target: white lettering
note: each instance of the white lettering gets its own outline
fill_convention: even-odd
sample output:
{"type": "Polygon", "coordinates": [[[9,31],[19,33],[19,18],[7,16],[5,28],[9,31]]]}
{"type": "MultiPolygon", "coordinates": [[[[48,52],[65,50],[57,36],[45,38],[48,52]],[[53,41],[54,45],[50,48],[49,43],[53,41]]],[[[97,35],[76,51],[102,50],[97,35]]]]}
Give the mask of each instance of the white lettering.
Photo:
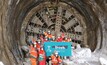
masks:
{"type": "Polygon", "coordinates": [[[63,46],[55,46],[55,49],[65,49],[65,47],[63,46]]]}

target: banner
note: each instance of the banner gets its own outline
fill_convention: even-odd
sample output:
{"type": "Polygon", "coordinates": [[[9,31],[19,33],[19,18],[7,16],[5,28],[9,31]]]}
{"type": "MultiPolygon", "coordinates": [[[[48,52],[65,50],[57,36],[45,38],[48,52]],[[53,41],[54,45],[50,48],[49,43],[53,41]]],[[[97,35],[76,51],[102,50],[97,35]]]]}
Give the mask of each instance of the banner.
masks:
{"type": "Polygon", "coordinates": [[[58,55],[63,56],[72,56],[72,53],[71,42],[45,42],[44,45],[44,49],[46,53],[46,56],[52,56],[50,55],[56,51],[58,52],[58,55]]]}

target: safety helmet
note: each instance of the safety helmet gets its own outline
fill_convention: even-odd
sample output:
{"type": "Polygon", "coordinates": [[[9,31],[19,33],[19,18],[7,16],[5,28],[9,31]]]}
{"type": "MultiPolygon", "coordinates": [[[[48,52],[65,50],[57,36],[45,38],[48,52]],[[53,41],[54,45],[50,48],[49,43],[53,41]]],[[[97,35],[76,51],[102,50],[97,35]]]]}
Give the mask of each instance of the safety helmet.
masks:
{"type": "Polygon", "coordinates": [[[41,40],[39,38],[37,42],[40,44],[41,42],[41,40]]]}
{"type": "Polygon", "coordinates": [[[52,32],[49,30],[48,33],[49,34],[52,32]]]}
{"type": "Polygon", "coordinates": [[[57,37],[60,38],[60,36],[57,37]]]}
{"type": "Polygon", "coordinates": [[[66,38],[65,36],[65,40],[68,40],[67,36],[66,38]]]}
{"type": "Polygon", "coordinates": [[[42,40],[38,39],[37,41],[40,42],[42,40]]]}
{"type": "Polygon", "coordinates": [[[55,36],[52,36],[52,39],[55,40],[55,36]]]}
{"type": "Polygon", "coordinates": [[[50,13],[46,12],[47,15],[50,13]]]}
{"type": "Polygon", "coordinates": [[[56,35],[59,37],[62,35],[60,34],[56,35]]]}
{"type": "Polygon", "coordinates": [[[35,48],[38,46],[34,45],[35,48]]]}
{"type": "Polygon", "coordinates": [[[44,37],[47,38],[47,36],[44,37]]]}
{"type": "Polygon", "coordinates": [[[36,44],[36,42],[33,43],[36,44]]]}
{"type": "Polygon", "coordinates": [[[55,53],[53,54],[58,55],[58,52],[56,51],[53,52],[55,53]]]}
{"type": "Polygon", "coordinates": [[[44,50],[42,46],[41,50],[44,50]]]}

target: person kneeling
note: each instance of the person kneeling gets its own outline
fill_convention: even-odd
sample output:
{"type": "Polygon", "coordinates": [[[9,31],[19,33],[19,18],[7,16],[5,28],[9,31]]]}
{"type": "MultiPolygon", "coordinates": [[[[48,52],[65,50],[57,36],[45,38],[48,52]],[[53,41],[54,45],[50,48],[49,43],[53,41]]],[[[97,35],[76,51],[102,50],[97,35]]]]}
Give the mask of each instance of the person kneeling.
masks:
{"type": "Polygon", "coordinates": [[[58,56],[58,52],[53,52],[55,53],[51,55],[51,57],[52,61],[51,59],[52,65],[58,65],[62,63],[62,61],[59,55],[58,56]]]}

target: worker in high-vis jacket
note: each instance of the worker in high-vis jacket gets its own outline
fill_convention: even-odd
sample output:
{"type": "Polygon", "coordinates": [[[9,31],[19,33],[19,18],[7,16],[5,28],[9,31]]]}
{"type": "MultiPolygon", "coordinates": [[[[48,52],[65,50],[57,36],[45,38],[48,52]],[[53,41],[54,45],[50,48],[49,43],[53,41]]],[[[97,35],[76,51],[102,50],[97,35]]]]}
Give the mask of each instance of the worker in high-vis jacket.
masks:
{"type": "Polygon", "coordinates": [[[56,41],[58,42],[62,42],[63,40],[64,39],[60,36],[59,35],[56,41]]]}
{"type": "Polygon", "coordinates": [[[43,48],[44,47],[41,47],[39,53],[39,65],[46,65],[46,57],[45,52],[43,48]]]}
{"type": "Polygon", "coordinates": [[[34,48],[34,45],[30,45],[30,49],[29,54],[30,52],[30,57],[31,65],[37,65],[37,57],[38,55],[36,50],[35,49],[36,45],[34,48]]]}
{"type": "Polygon", "coordinates": [[[46,32],[44,32],[44,34],[48,39],[48,41],[52,41],[52,35],[50,31],[46,32]]]}
{"type": "Polygon", "coordinates": [[[58,65],[62,63],[62,61],[60,57],[61,56],[59,56],[57,51],[55,51],[54,54],[51,55],[51,59],[52,65],[58,65]]]}

